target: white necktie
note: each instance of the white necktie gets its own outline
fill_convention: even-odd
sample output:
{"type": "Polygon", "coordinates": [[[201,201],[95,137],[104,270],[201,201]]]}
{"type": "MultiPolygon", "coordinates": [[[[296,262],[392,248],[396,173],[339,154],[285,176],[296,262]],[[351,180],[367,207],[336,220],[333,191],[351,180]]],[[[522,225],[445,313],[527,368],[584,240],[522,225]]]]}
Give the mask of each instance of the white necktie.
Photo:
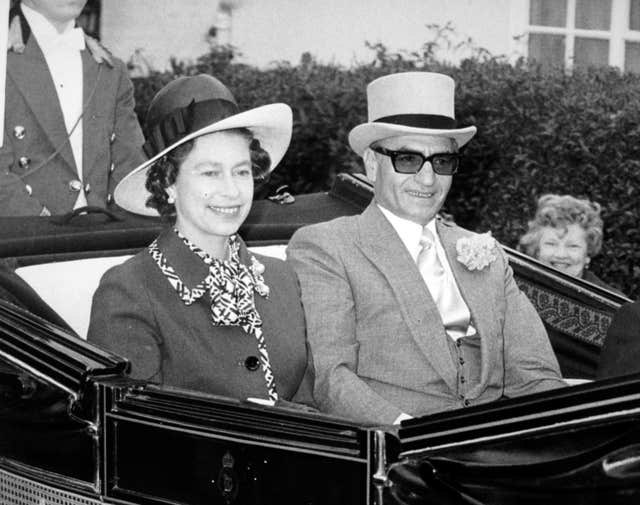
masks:
{"type": "Polygon", "coordinates": [[[437,255],[437,250],[435,242],[435,238],[432,233],[428,228],[424,227],[421,237],[419,242],[422,248],[418,255],[417,262],[419,269],[436,304],[440,300],[443,288],[445,271],[437,255]]]}
{"type": "Polygon", "coordinates": [[[417,262],[420,272],[435,302],[442,319],[447,334],[454,340],[466,335],[473,335],[477,332],[470,324],[470,312],[452,275],[448,275],[438,255],[435,237],[425,225],[419,242],[422,248],[418,255],[417,262]]]}

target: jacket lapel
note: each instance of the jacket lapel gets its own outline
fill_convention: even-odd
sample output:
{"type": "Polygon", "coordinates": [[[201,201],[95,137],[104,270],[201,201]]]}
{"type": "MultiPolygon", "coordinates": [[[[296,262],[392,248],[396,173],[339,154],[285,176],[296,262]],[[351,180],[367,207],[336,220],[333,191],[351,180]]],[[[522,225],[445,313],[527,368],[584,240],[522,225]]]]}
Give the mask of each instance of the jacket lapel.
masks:
{"type": "Polygon", "coordinates": [[[65,126],[63,115],[53,81],[49,72],[45,58],[34,36],[30,35],[22,53],[8,52],[7,74],[26,101],[34,116],[49,139],[54,149],[60,149],[60,155],[65,161],[74,174],[76,167],[65,126]]]}
{"type": "Polygon", "coordinates": [[[194,288],[208,276],[208,268],[203,261],[190,250],[175,232],[172,227],[164,230],[157,240],[159,249],[164,256],[167,262],[174,270],[185,285],[190,289],[194,288]]]}
{"type": "Polygon", "coordinates": [[[400,310],[414,340],[435,369],[451,389],[456,390],[456,371],[446,339],[447,338],[440,315],[415,263],[393,227],[384,216],[375,203],[372,202],[359,218],[357,242],[362,251],[384,275],[396,298],[400,310]]]}
{"type": "Polygon", "coordinates": [[[98,80],[101,70],[100,65],[96,62],[87,49],[81,51],[83,74],[83,117],[82,121],[83,133],[83,173],[87,174],[97,165],[95,157],[100,154],[99,150],[92,148],[96,141],[104,135],[104,125],[100,125],[102,121],[106,121],[107,118],[102,115],[98,109],[98,101],[96,98],[100,84],[98,80]]]}
{"type": "MultiPolygon", "coordinates": [[[[491,367],[499,365],[494,362],[496,357],[501,355],[502,340],[494,337],[502,333],[495,327],[500,322],[495,320],[496,316],[494,293],[489,290],[490,286],[489,271],[493,264],[480,271],[471,271],[457,260],[456,241],[468,235],[461,233],[459,228],[448,225],[438,221],[437,226],[438,233],[454,276],[461,293],[471,313],[471,320],[481,339],[481,350],[482,360],[481,377],[479,387],[483,388],[487,383],[491,367]]],[[[469,394],[473,395],[474,391],[469,394]]]]}

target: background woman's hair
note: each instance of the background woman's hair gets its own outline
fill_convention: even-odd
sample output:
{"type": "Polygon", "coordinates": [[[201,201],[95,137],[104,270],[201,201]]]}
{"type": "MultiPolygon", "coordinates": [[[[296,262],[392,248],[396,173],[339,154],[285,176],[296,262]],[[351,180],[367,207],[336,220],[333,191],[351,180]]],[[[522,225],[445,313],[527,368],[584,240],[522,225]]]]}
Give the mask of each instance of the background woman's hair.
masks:
{"type": "MultiPolygon", "coordinates": [[[[181,165],[193,148],[196,138],[174,148],[156,162],[147,170],[146,189],[152,194],[147,200],[146,205],[156,209],[161,216],[166,217],[175,215],[175,205],[168,202],[167,188],[176,182],[179,169],[181,165]]],[[[271,164],[269,153],[263,149],[258,139],[254,138],[253,133],[247,128],[237,128],[223,131],[238,134],[246,138],[249,143],[250,156],[252,168],[252,174],[255,181],[260,183],[264,182],[267,178],[271,164]]]]}
{"type": "Polygon", "coordinates": [[[579,224],[585,231],[587,247],[587,256],[592,257],[598,254],[602,248],[603,224],[600,214],[602,209],[598,203],[585,199],[581,199],[568,195],[545,194],[538,199],[536,213],[533,220],[528,222],[528,231],[520,239],[518,249],[533,257],[537,257],[539,250],[539,245],[542,228],[549,227],[567,231],[567,227],[572,224],[579,224]]]}

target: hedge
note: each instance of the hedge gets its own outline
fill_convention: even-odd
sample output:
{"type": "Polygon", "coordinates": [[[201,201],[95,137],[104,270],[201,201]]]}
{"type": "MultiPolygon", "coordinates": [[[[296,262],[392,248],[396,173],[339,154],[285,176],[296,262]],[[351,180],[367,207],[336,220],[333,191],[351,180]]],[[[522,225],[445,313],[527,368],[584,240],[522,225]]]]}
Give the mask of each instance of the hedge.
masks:
{"type": "Polygon", "coordinates": [[[174,62],[173,71],[135,80],[137,111],[141,120],[154,93],[175,76],[205,72],[217,77],[230,87],[242,108],[280,101],[290,104],[294,111],[293,141],[285,158],[260,196],[285,183],[295,194],[328,190],[338,172],[362,172],[361,160],[347,148],[348,130],[366,120],[366,84],[376,77],[399,71],[420,70],[445,72],[456,80],[456,114],[459,125],[476,125],[479,132],[464,150],[463,168],[456,178],[444,210],[452,214],[459,225],[480,231],[490,230],[503,244],[515,246],[535,208],[536,199],[545,192],[566,193],[595,200],[602,205],[605,230],[603,251],[590,265],[595,274],[635,299],[640,293],[640,237],[637,221],[640,215],[640,77],[609,68],[567,73],[561,70],[549,71],[523,61],[514,64],[480,53],[456,66],[437,61],[432,46],[426,43],[421,53],[391,53],[381,44],[372,46],[373,60],[347,68],[332,64],[320,64],[307,53],[297,65],[282,63],[263,70],[234,62],[231,48],[214,49],[191,64],[174,62]]]}

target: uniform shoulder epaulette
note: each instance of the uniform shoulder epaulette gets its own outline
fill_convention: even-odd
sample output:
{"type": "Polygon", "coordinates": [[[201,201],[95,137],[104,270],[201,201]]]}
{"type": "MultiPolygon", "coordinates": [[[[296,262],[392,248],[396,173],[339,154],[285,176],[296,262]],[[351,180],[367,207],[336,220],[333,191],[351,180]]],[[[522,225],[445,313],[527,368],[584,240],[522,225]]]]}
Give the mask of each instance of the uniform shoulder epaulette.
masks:
{"type": "Polygon", "coordinates": [[[12,51],[19,54],[23,53],[25,49],[25,43],[23,35],[20,17],[17,13],[12,18],[9,24],[8,37],[8,43],[7,47],[9,51],[12,51]]]}
{"type": "Polygon", "coordinates": [[[113,61],[113,56],[110,51],[106,48],[96,39],[90,36],[85,33],[85,43],[87,48],[96,62],[99,64],[104,63],[113,69],[114,64],[113,61]]]}

